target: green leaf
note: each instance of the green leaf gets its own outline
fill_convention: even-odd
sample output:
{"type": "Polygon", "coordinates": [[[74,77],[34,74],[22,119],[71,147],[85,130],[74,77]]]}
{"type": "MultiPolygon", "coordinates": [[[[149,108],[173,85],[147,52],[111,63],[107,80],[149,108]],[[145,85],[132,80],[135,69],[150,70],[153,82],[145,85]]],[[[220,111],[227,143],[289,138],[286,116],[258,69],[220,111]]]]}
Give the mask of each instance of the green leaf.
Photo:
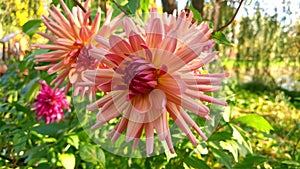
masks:
{"type": "Polygon", "coordinates": [[[195,157],[189,156],[187,156],[185,157],[183,162],[190,167],[197,168],[206,169],[210,169],[210,167],[205,163],[206,162],[202,160],[195,157]]]}
{"type": "Polygon", "coordinates": [[[76,5],[73,0],[65,0],[65,2],[68,8],[72,11],[72,8],[76,5]]]}
{"type": "Polygon", "coordinates": [[[229,151],[233,156],[235,161],[238,162],[239,146],[237,142],[233,140],[225,140],[227,141],[222,141],[220,142],[220,146],[224,149],[229,151]]]}
{"type": "Polygon", "coordinates": [[[258,155],[248,155],[243,159],[245,160],[241,161],[234,166],[233,168],[236,169],[255,168],[260,164],[261,164],[267,160],[268,159],[264,156],[258,155]]]}
{"type": "Polygon", "coordinates": [[[128,3],[130,9],[133,15],[134,13],[135,15],[137,8],[138,10],[138,4],[139,0],[130,0],[128,3]]]}
{"type": "Polygon", "coordinates": [[[79,139],[78,135],[72,135],[67,138],[67,143],[73,146],[77,149],[78,149],[79,145],[79,139]]]}
{"type": "Polygon", "coordinates": [[[16,152],[18,152],[22,151],[25,147],[27,139],[26,135],[22,132],[20,131],[14,135],[13,140],[14,145],[13,146],[16,152]]]}
{"type": "Polygon", "coordinates": [[[208,139],[208,141],[219,141],[230,140],[231,138],[231,133],[227,132],[216,132],[212,134],[208,139]]]}
{"type": "Polygon", "coordinates": [[[143,12],[148,12],[148,8],[150,4],[150,0],[140,0],[140,7],[143,12]]]}
{"type": "Polygon", "coordinates": [[[87,162],[90,162],[94,164],[98,164],[99,163],[104,166],[105,164],[105,155],[103,151],[100,147],[87,144],[84,144],[80,147],[79,151],[81,159],[87,162]]]}
{"type": "Polygon", "coordinates": [[[75,160],[76,162],[75,157],[74,155],[70,153],[65,153],[67,154],[59,154],[59,158],[64,168],[65,167],[67,169],[74,169],[75,167],[75,160]]]}
{"type": "Polygon", "coordinates": [[[226,168],[230,169],[232,168],[232,164],[230,158],[224,151],[220,149],[212,148],[212,153],[213,151],[214,157],[216,157],[224,166],[225,164],[226,168]]]}
{"type": "Polygon", "coordinates": [[[30,37],[32,37],[41,26],[42,20],[40,19],[36,19],[34,20],[30,20],[23,25],[22,27],[22,31],[30,37]]]}
{"type": "Polygon", "coordinates": [[[62,123],[53,123],[51,124],[44,124],[34,127],[33,130],[41,134],[46,135],[54,136],[58,134],[57,133],[61,130],[66,129],[66,124],[62,123]]]}
{"type": "Polygon", "coordinates": [[[270,132],[268,131],[273,130],[273,128],[267,120],[263,117],[257,114],[250,114],[238,118],[233,121],[235,122],[239,122],[244,124],[257,130],[257,131],[261,131],[270,132]]]}
{"type": "Polygon", "coordinates": [[[225,34],[221,31],[216,31],[218,32],[213,32],[212,37],[211,35],[211,39],[213,39],[217,44],[221,44],[225,45],[232,46],[232,43],[226,38],[225,34]]]}
{"type": "Polygon", "coordinates": [[[202,19],[201,15],[198,10],[196,10],[191,4],[189,8],[193,13],[194,15],[195,20],[196,18],[199,24],[200,23],[202,22],[202,19]]]}
{"type": "Polygon", "coordinates": [[[39,90],[40,86],[39,82],[38,84],[38,79],[40,78],[35,78],[31,80],[23,90],[23,91],[27,92],[25,94],[25,98],[27,103],[31,102],[33,99],[37,94],[39,90]]]}

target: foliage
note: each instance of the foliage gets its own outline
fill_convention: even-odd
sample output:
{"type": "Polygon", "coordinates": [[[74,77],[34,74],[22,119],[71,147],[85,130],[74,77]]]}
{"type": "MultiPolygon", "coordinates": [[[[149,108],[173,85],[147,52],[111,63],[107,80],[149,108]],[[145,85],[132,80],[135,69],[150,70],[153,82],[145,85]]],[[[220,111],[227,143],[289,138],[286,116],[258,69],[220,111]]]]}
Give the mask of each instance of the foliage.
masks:
{"type": "MultiPolygon", "coordinates": [[[[176,145],[177,156],[169,159],[165,154],[141,159],[135,159],[117,156],[108,152],[93,142],[85,132],[74,111],[74,105],[71,104],[72,112],[66,114],[66,118],[59,123],[44,124],[43,120],[36,120],[35,112],[30,109],[39,89],[38,80],[43,79],[49,83],[54,77],[49,75],[44,71],[37,71],[32,69],[35,65],[32,57],[48,51],[42,50],[33,51],[22,61],[11,59],[7,70],[0,80],[0,166],[32,168],[118,168],[165,168],[226,168],[230,169],[249,168],[295,168],[300,167],[299,141],[300,135],[300,112],[290,101],[289,97],[279,90],[253,92],[245,85],[241,85],[234,80],[225,84],[226,99],[229,104],[225,109],[219,125],[206,142],[201,142],[195,149],[186,138],[176,145]]],[[[238,50],[240,55],[244,56],[244,59],[251,59],[249,55],[268,61],[268,68],[275,66],[271,58],[262,58],[267,51],[262,47],[255,51],[249,43],[271,43],[273,35],[280,35],[284,34],[276,21],[264,18],[260,25],[268,24],[279,29],[274,32],[270,32],[266,29],[256,30],[259,35],[264,35],[265,39],[255,39],[246,27],[247,23],[252,23],[251,18],[247,18],[241,23],[243,28],[238,37],[241,44],[238,50]]],[[[138,5],[133,1],[123,4],[124,9],[132,14],[141,11],[145,11],[151,1],[144,0],[138,5]]],[[[29,35],[33,35],[41,20],[33,20],[23,25],[23,31],[29,35]]],[[[215,32],[214,37],[217,43],[231,45],[222,32],[215,32]]],[[[277,39],[278,45],[282,47],[286,45],[277,39]]],[[[254,65],[246,63],[239,66],[250,67],[254,65]]],[[[70,102],[71,92],[67,94],[70,102]]],[[[286,54],[282,48],[281,54],[286,54]]],[[[271,46],[269,50],[276,50],[271,46]]],[[[250,27],[250,31],[256,29],[250,27]]]]}

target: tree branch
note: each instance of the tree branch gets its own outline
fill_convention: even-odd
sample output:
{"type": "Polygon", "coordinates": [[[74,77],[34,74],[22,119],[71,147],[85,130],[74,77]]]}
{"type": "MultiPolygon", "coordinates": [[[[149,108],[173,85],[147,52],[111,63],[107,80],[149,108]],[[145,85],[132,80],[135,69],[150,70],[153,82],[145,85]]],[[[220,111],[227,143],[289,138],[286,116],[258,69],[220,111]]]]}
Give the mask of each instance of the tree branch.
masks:
{"type": "Polygon", "coordinates": [[[129,15],[128,12],[123,9],[122,6],[118,4],[115,0],[112,0],[112,1],[124,14],[128,16],[129,15]]]}
{"type": "Polygon", "coordinates": [[[230,25],[234,20],[238,12],[239,11],[242,4],[244,0],[241,0],[241,1],[236,11],[235,12],[235,13],[229,22],[228,22],[224,25],[217,29],[217,31],[220,31],[224,29],[230,25]]]}
{"type": "MultiPolygon", "coordinates": [[[[81,8],[84,13],[88,12],[87,11],[82,5],[79,1],[78,3],[78,0],[73,0],[74,3],[80,8],[81,8]]],[[[89,18],[89,25],[92,25],[92,19],[90,15],[89,18]]]]}

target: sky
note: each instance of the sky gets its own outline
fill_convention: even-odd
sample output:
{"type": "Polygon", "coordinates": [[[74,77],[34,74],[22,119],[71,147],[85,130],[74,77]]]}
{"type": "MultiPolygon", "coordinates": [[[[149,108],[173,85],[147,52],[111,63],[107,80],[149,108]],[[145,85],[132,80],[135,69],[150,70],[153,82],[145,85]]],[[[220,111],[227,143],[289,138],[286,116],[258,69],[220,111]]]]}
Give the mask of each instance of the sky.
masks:
{"type": "MultiPolygon", "coordinates": [[[[270,17],[276,13],[278,14],[278,17],[279,21],[285,16],[286,18],[290,18],[292,24],[300,20],[300,0],[258,0],[260,3],[260,7],[264,9],[263,13],[267,13],[270,17]],[[287,13],[283,10],[288,11],[289,8],[290,13],[291,11],[290,15],[286,14],[287,13]],[[277,11],[275,12],[274,8],[277,8],[277,11]]],[[[241,10],[239,12],[237,16],[237,20],[238,19],[244,16],[247,16],[247,11],[246,13],[245,7],[248,11],[249,15],[253,15],[255,11],[254,10],[256,0],[245,0],[241,10]]],[[[187,0],[177,0],[179,11],[185,7],[187,0]]],[[[156,0],[158,6],[161,6],[161,0],[156,0]]],[[[289,24],[291,22],[287,19],[285,24],[289,24]]],[[[238,5],[238,3],[235,4],[238,5]]]]}

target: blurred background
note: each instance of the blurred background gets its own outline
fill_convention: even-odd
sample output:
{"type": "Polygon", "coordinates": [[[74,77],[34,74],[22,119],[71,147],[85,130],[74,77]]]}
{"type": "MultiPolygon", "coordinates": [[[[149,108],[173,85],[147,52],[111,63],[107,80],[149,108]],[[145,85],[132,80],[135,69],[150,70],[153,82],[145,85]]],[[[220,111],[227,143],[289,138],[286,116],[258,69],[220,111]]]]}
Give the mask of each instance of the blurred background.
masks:
{"type": "MultiPolygon", "coordinates": [[[[202,143],[195,149],[185,140],[176,146],[177,157],[170,159],[164,154],[143,159],[133,159],[116,156],[102,149],[91,141],[85,134],[78,121],[75,113],[66,113],[66,118],[60,123],[46,124],[35,119],[35,113],[30,108],[39,89],[38,79],[44,79],[49,82],[55,76],[32,69],[37,64],[33,62],[34,55],[45,52],[41,50],[31,50],[31,44],[38,43],[48,43],[45,39],[35,33],[38,31],[43,32],[47,31],[41,20],[41,15],[47,15],[47,9],[52,5],[59,5],[59,0],[8,0],[0,2],[0,121],[0,164],[1,168],[109,168],[245,168],[300,168],[300,37],[300,0],[245,0],[232,23],[221,31],[217,31],[233,18],[241,1],[207,0],[115,0],[90,0],[92,10],[100,6],[104,14],[109,7],[114,8],[114,16],[121,12],[120,8],[130,14],[143,14],[151,7],[155,7],[164,12],[171,13],[174,9],[181,10],[190,10],[194,12],[194,19],[200,21],[207,21],[215,31],[213,36],[217,43],[215,47],[219,52],[219,59],[225,71],[230,72],[230,77],[225,80],[223,92],[229,106],[225,108],[222,119],[214,134],[207,141],[202,143]]],[[[76,4],[71,0],[64,0],[70,9],[76,4]]],[[[71,92],[67,98],[70,100],[71,92]]]]}

